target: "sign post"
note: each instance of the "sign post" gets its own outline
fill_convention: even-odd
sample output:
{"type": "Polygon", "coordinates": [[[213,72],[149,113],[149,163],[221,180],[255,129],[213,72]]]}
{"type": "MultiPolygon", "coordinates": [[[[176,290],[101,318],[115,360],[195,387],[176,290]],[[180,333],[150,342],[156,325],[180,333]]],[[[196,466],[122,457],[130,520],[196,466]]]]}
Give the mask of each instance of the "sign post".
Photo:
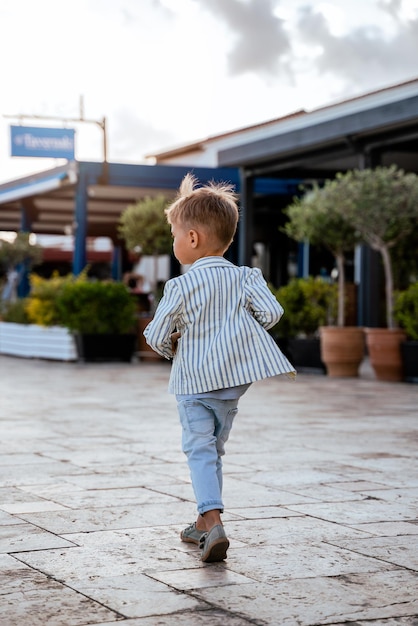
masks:
{"type": "MultiPolygon", "coordinates": [[[[29,147],[34,150],[36,146],[38,150],[44,150],[47,145],[51,148],[56,141],[55,148],[59,148],[58,134],[55,138],[45,135],[25,139],[20,137],[17,144],[13,148],[13,137],[12,140],[12,152],[11,156],[44,156],[62,157],[70,160],[74,160],[74,130],[64,129],[48,129],[37,127],[30,127],[25,130],[40,132],[54,132],[58,131],[64,134],[60,137],[61,143],[60,149],[64,149],[66,143],[69,148],[71,142],[73,143],[72,154],[70,158],[71,149],[68,150],[68,156],[44,153],[40,154],[28,153],[29,147]],[[39,148],[43,143],[43,149],[39,148]],[[25,150],[25,154],[20,153],[25,150]],[[27,145],[27,148],[21,147],[27,145]]],[[[83,98],[81,95],[80,100],[80,118],[68,118],[52,116],[34,115],[4,115],[4,117],[18,119],[21,121],[24,119],[41,120],[51,120],[69,123],[88,123],[98,125],[103,134],[103,174],[101,182],[105,184],[108,182],[108,155],[106,117],[99,120],[86,119],[84,116],[84,109],[83,98]]],[[[19,134],[18,129],[22,130],[23,127],[11,127],[16,129],[16,134],[19,134]]]]}

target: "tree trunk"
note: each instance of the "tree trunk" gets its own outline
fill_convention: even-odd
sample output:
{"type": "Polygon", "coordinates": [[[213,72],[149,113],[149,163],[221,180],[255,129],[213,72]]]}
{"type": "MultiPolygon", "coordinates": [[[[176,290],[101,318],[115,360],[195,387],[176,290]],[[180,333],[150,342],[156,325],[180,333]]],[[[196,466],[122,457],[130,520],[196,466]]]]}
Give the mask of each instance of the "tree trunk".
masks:
{"type": "Polygon", "coordinates": [[[339,254],[340,255],[336,255],[336,260],[338,272],[338,311],[337,324],[339,327],[343,327],[345,322],[345,271],[344,262],[345,260],[343,255],[339,254]]]}
{"type": "Polygon", "coordinates": [[[158,280],[158,264],[159,258],[158,253],[154,253],[153,256],[154,261],[153,266],[154,264],[153,274],[152,289],[153,293],[155,293],[158,280]]]}
{"type": "Polygon", "coordinates": [[[395,328],[395,325],[393,317],[393,276],[391,259],[388,247],[383,245],[379,250],[382,256],[383,263],[385,275],[385,285],[386,307],[386,314],[387,328],[395,328]]]}

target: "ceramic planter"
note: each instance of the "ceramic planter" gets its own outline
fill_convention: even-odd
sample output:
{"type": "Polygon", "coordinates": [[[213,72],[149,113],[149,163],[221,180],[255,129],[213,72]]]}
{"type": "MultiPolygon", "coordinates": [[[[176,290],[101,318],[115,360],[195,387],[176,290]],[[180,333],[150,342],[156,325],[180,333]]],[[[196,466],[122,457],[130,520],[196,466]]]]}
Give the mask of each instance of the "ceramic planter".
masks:
{"type": "Polygon", "coordinates": [[[418,341],[409,340],[401,343],[401,354],[403,366],[404,381],[418,384],[418,341]]]}
{"type": "Polygon", "coordinates": [[[321,358],[320,349],[320,338],[289,338],[287,341],[287,346],[286,350],[289,359],[296,369],[301,372],[324,374],[325,372],[325,366],[321,358]]]}
{"type": "Polygon", "coordinates": [[[365,348],[364,333],[361,327],[350,326],[346,327],[328,326],[320,327],[321,353],[321,357],[326,367],[328,375],[332,377],[357,377],[359,373],[359,368],[364,357],[365,348]]]}
{"type": "Polygon", "coordinates": [[[376,328],[365,328],[366,338],[366,343],[371,363],[377,379],[383,381],[398,382],[403,380],[403,366],[401,354],[401,343],[406,340],[406,333],[400,329],[376,328]]]}
{"type": "Polygon", "coordinates": [[[131,362],[136,350],[136,334],[75,334],[78,355],[80,359],[87,362],[106,361],[110,361],[131,362]]]}

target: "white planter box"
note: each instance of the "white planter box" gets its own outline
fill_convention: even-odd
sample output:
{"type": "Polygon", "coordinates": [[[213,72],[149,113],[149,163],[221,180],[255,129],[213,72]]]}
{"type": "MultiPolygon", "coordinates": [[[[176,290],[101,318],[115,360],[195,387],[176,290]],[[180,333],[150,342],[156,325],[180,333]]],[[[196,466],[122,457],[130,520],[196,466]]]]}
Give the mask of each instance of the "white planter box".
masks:
{"type": "Polygon", "coordinates": [[[78,357],[74,338],[67,328],[60,327],[56,326],[52,327],[45,327],[33,324],[28,325],[5,322],[0,322],[0,353],[10,355],[31,358],[42,358],[54,360],[61,360],[68,361],[77,360],[78,357]]]}

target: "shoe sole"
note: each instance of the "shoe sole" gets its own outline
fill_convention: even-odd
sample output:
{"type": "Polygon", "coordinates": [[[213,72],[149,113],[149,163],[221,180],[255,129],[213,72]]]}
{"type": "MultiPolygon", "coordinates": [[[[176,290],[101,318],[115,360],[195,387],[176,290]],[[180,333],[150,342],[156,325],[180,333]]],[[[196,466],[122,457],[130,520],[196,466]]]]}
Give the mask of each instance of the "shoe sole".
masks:
{"type": "Polygon", "coordinates": [[[201,558],[202,562],[218,562],[224,560],[227,556],[227,552],[229,545],[229,540],[224,537],[220,537],[212,542],[210,546],[207,550],[202,553],[201,558]]]}

